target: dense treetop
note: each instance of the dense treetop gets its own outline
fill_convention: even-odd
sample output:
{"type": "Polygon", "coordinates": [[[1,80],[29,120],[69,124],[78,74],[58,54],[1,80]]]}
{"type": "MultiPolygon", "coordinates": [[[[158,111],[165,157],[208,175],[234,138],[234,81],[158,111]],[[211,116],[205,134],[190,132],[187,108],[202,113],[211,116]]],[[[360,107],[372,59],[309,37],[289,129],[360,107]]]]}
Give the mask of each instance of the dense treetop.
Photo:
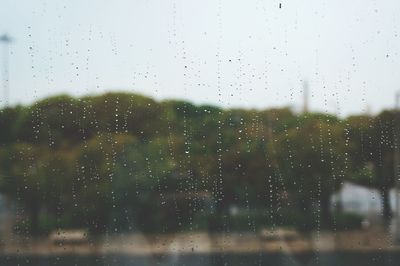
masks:
{"type": "Polygon", "coordinates": [[[294,210],[299,213],[296,222],[307,224],[306,217],[316,215],[316,202],[318,206],[319,223],[330,227],[333,218],[329,210],[329,197],[347,180],[379,189],[385,201],[384,215],[389,217],[388,192],[394,185],[393,155],[395,115],[394,111],[385,111],[375,116],[365,115],[353,116],[343,119],[330,114],[316,113],[294,113],[288,108],[260,110],[224,109],[213,106],[197,106],[187,102],[170,100],[158,102],[143,96],[127,93],[110,93],[102,95],[78,98],[62,95],[41,100],[30,106],[16,106],[0,110],[0,190],[14,200],[27,218],[27,230],[51,229],[57,227],[87,227],[94,231],[133,229],[133,225],[143,229],[156,227],[156,222],[172,215],[179,217],[177,223],[164,223],[157,231],[177,230],[187,225],[192,229],[194,217],[211,215],[218,225],[228,227],[222,218],[232,205],[248,209],[262,209],[266,215],[263,222],[273,224],[291,223],[287,213],[294,210]],[[172,196],[180,204],[170,204],[172,196]]]}

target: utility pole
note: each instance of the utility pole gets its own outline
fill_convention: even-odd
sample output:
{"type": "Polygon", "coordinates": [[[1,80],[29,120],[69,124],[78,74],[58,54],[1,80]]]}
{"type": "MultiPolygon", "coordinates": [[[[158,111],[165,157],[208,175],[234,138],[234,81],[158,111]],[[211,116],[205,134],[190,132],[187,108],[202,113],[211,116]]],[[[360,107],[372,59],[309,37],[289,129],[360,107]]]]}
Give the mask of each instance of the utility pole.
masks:
{"type": "Polygon", "coordinates": [[[395,229],[394,227],[395,233],[395,242],[400,244],[400,197],[399,199],[400,193],[400,157],[399,150],[400,152],[399,141],[399,134],[400,118],[399,120],[400,112],[399,108],[400,106],[400,90],[396,94],[395,100],[394,121],[394,130],[393,134],[394,140],[394,151],[393,160],[395,184],[395,195],[396,203],[395,224],[395,229]]]}
{"type": "Polygon", "coordinates": [[[308,96],[309,92],[309,88],[308,83],[305,79],[303,82],[303,83],[303,113],[308,113],[309,110],[307,109],[309,108],[308,105],[309,105],[308,101],[309,95],[308,96]]]}
{"type": "Polygon", "coordinates": [[[0,42],[3,46],[3,79],[4,99],[4,105],[6,108],[9,104],[9,93],[10,95],[9,88],[9,45],[12,41],[12,39],[6,34],[4,34],[0,36],[0,42]]]}

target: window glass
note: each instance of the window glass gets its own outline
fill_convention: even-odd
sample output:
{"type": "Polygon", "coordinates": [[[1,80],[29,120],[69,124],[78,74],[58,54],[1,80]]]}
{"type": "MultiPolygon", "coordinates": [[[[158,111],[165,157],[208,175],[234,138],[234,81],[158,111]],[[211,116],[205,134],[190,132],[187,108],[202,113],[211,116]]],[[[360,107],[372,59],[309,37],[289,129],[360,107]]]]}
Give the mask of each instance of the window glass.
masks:
{"type": "Polygon", "coordinates": [[[400,81],[398,73],[400,66],[400,2],[395,0],[321,1],[157,0],[116,1],[84,0],[2,0],[0,6],[0,265],[287,265],[400,265],[400,201],[398,189],[400,185],[400,81]]]}

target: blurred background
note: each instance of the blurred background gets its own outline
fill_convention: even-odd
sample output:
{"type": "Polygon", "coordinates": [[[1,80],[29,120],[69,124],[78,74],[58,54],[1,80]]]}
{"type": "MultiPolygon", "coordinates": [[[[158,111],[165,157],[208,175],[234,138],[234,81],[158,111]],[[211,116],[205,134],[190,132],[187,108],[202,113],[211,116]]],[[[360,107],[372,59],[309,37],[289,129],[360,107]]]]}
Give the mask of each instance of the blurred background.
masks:
{"type": "Polygon", "coordinates": [[[19,1],[3,0],[0,4],[1,89],[0,94],[0,261],[2,265],[268,265],[398,265],[400,261],[399,143],[400,89],[399,19],[400,5],[397,1],[281,1],[132,1],[19,1]]]}

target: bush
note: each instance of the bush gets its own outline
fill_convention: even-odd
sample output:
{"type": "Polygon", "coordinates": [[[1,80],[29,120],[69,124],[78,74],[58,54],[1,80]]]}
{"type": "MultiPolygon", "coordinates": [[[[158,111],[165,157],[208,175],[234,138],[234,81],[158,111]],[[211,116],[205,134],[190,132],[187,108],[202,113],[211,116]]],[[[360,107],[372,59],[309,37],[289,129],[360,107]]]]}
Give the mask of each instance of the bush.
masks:
{"type": "Polygon", "coordinates": [[[288,209],[283,209],[280,214],[276,218],[277,222],[275,223],[279,226],[291,226],[296,228],[301,231],[309,231],[317,228],[318,226],[318,218],[314,215],[310,215],[295,208],[286,208],[288,209]]]}
{"type": "Polygon", "coordinates": [[[361,224],[363,219],[362,216],[354,213],[334,213],[333,217],[334,219],[334,225],[336,229],[341,230],[361,229],[361,224]]]}

